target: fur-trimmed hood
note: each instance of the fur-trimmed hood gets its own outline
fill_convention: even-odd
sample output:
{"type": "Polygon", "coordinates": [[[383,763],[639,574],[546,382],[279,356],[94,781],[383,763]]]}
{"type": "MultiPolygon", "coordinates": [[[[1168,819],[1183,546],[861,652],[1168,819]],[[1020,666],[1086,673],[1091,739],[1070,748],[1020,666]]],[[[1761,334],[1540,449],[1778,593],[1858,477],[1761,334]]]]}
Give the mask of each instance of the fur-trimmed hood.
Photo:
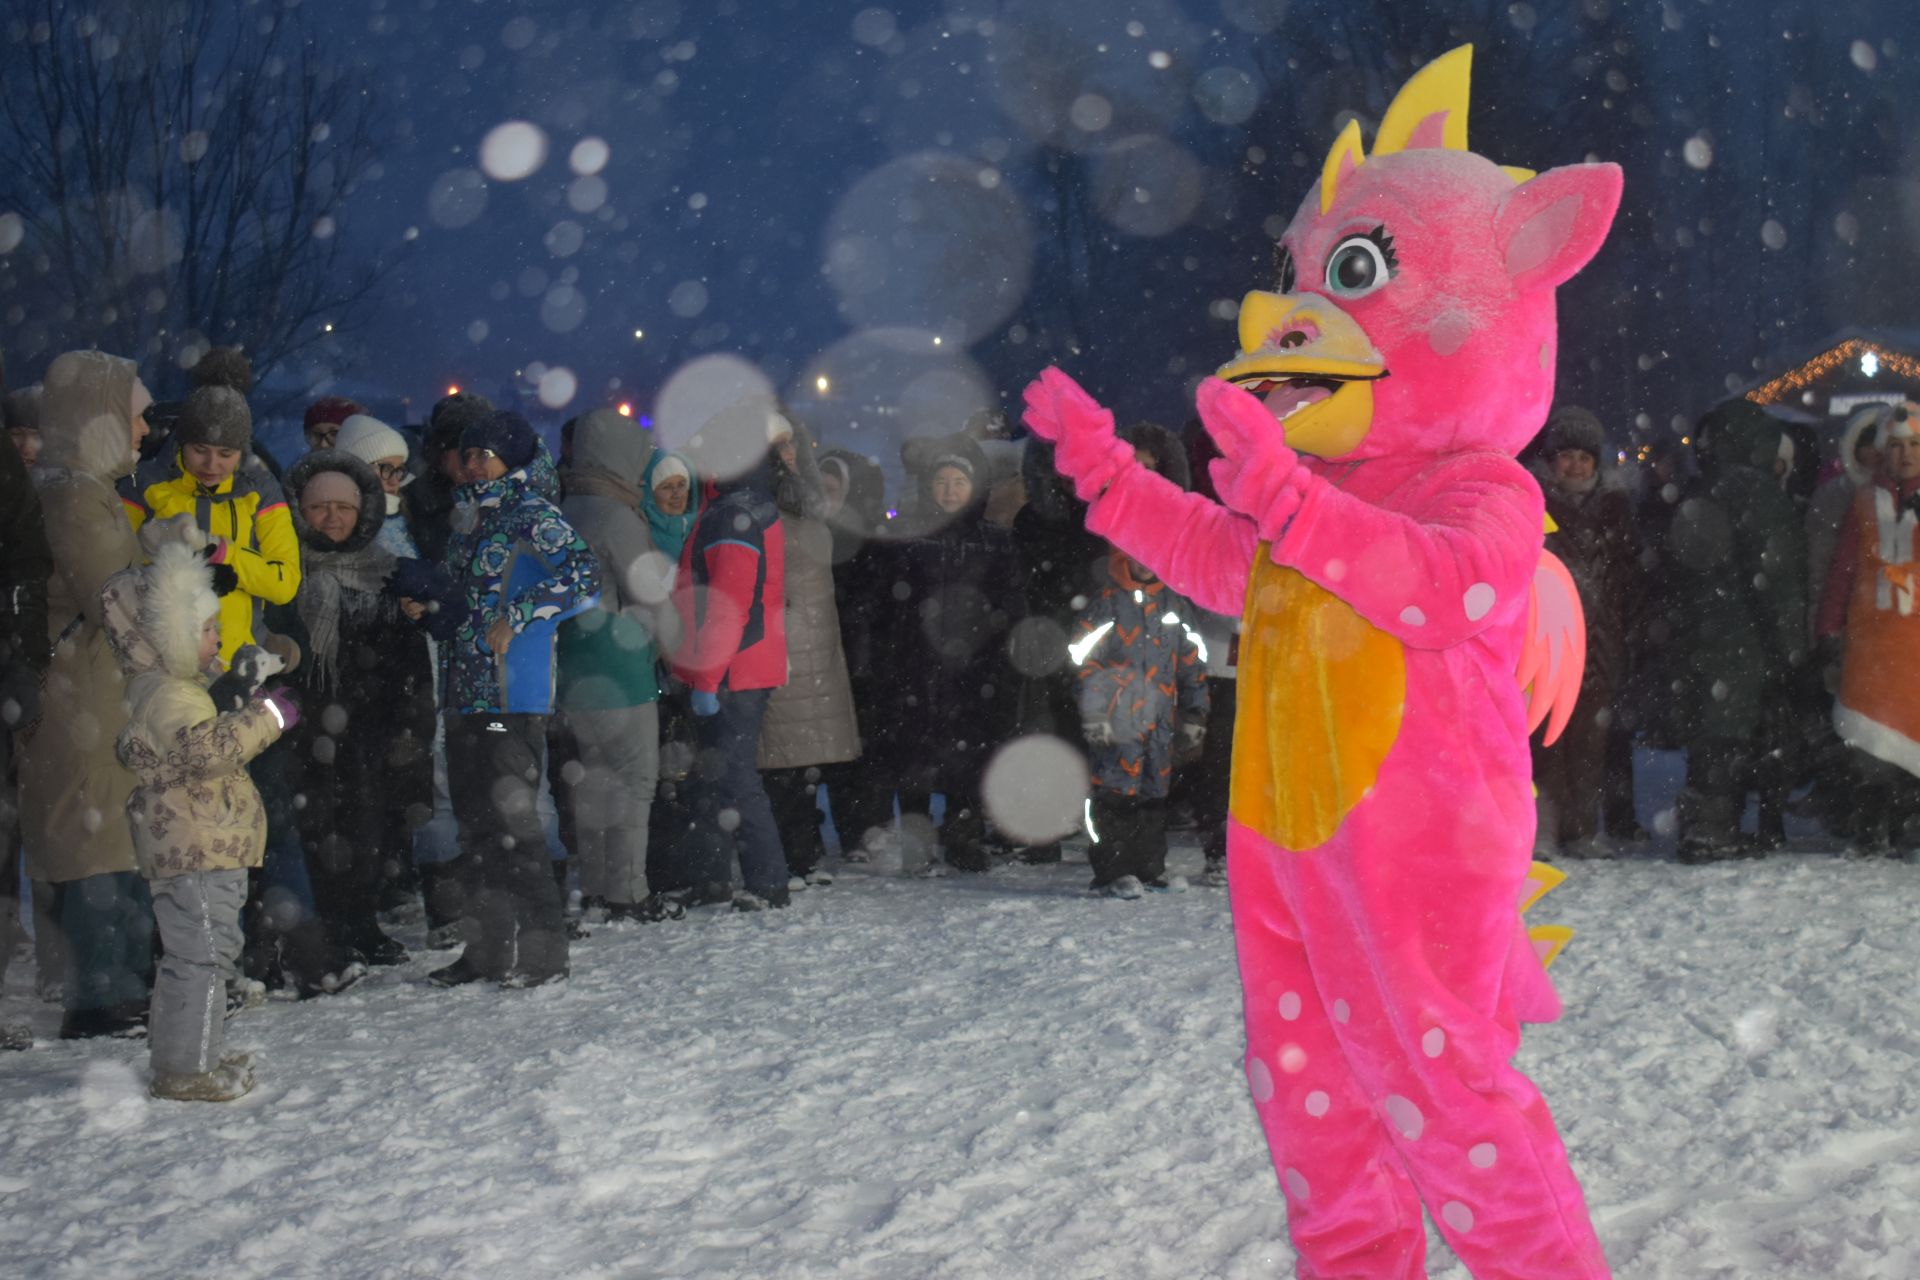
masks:
{"type": "Polygon", "coordinates": [[[1893,406],[1889,404],[1875,404],[1857,410],[1849,417],[1839,444],[1839,458],[1847,478],[1857,489],[1873,483],[1873,473],[1860,465],[1856,455],[1858,447],[1864,437],[1872,435],[1877,445],[1878,432],[1891,415],[1893,406]]]}
{"type": "Polygon", "coordinates": [[[353,454],[337,449],[311,451],[296,462],[287,477],[287,492],[290,517],[303,549],[324,554],[354,552],[372,544],[386,519],[384,489],[371,466],[353,454]],[[306,486],[316,475],[327,471],[341,472],[352,479],[360,491],[362,499],[358,519],[348,539],[338,544],[320,535],[305,518],[301,508],[301,499],[306,486]]]}
{"type": "Polygon", "coordinates": [[[60,469],[92,475],[110,485],[133,473],[137,459],[131,436],[132,393],[139,377],[134,362],[95,350],[71,351],[56,358],[46,371],[40,403],[43,450],[39,465],[43,472],[60,469]]]}
{"type": "Polygon", "coordinates": [[[152,565],[122,571],[108,579],[101,594],[105,630],[124,674],[128,679],[155,670],[175,677],[193,679],[201,675],[198,660],[200,637],[206,621],[220,612],[220,601],[213,591],[211,571],[203,556],[175,542],[161,546],[152,565]]]}

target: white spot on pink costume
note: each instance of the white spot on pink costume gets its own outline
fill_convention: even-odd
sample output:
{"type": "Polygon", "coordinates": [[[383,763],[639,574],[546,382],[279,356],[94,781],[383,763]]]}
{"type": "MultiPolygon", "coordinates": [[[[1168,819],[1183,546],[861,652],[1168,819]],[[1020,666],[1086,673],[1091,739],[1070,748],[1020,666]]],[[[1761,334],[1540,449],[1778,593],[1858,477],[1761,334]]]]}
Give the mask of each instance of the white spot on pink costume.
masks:
{"type": "Polygon", "coordinates": [[[1497,593],[1489,583],[1478,582],[1471,585],[1463,595],[1463,607],[1468,620],[1477,621],[1486,616],[1493,608],[1497,600],[1497,593]]]}

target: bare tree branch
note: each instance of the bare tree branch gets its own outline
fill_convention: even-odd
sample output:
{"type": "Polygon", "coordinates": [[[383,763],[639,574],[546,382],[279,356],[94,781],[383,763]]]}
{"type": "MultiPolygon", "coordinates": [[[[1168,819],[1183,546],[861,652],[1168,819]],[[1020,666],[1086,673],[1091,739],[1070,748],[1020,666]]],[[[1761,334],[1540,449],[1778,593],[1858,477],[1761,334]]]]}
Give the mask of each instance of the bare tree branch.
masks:
{"type": "Polygon", "coordinates": [[[247,349],[260,376],[319,339],[325,321],[336,338],[360,320],[396,255],[357,261],[340,234],[347,197],[375,166],[382,140],[378,102],[362,72],[329,66],[290,13],[265,23],[211,0],[106,0],[83,11],[60,0],[32,0],[30,13],[0,33],[0,71],[10,91],[0,97],[0,209],[18,214],[26,234],[18,250],[0,260],[0,294],[16,304],[7,318],[22,356],[49,356],[70,346],[101,345],[150,365],[187,364],[215,340],[247,349]]]}

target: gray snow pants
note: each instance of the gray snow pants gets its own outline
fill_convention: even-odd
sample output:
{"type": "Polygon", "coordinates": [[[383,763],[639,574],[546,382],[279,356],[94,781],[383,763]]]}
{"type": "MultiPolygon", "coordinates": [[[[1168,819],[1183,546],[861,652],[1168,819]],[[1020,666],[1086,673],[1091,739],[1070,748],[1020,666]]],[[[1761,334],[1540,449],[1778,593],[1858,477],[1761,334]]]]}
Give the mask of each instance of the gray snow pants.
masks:
{"type": "Polygon", "coordinates": [[[565,712],[565,719],[578,747],[578,760],[562,770],[575,834],[581,894],[616,904],[638,904],[650,894],[646,873],[649,824],[659,777],[658,709],[654,702],[631,707],[565,712]]]}
{"type": "Polygon", "coordinates": [[[236,975],[243,942],[241,911],[247,896],[247,871],[225,870],[183,874],[150,880],[154,916],[163,948],[150,1003],[150,1062],[154,1071],[186,1074],[207,1072],[219,1062],[223,1046],[227,980],[236,975]]]}

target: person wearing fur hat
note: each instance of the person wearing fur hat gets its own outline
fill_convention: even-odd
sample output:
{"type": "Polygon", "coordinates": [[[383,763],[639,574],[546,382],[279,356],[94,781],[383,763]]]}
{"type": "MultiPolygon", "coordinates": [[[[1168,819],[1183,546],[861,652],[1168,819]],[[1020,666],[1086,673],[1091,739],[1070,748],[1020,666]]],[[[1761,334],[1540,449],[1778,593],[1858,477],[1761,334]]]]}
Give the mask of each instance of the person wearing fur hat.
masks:
{"type": "Polygon", "coordinates": [[[319,915],[335,945],[349,949],[370,965],[394,965],[407,959],[406,949],[381,929],[377,915],[384,888],[411,865],[411,828],[430,810],[435,708],[428,643],[385,589],[397,559],[378,539],[386,516],[383,479],[356,455],[341,449],[310,452],[287,476],[306,570],[295,604],[305,657],[295,676],[309,705],[328,709],[298,732],[290,758],[291,782],[305,801],[297,816],[319,915]]]}
{"type": "MultiPolygon", "coordinates": [[[[1014,729],[1019,672],[1008,657],[1008,634],[1026,614],[1025,569],[1009,532],[984,520],[985,493],[976,482],[986,472],[985,459],[965,434],[913,441],[902,453],[918,489],[916,512],[899,538],[874,541],[856,560],[848,578],[862,585],[852,649],[872,656],[876,704],[862,708],[867,770],[883,803],[896,790],[907,825],[899,838],[914,864],[931,836],[930,799],[935,791],[946,796],[946,823],[938,835],[948,866],[979,873],[990,868],[981,780],[993,751],[1014,729]]],[[[882,826],[856,835],[872,853],[884,849],[896,839],[882,826]]]]}
{"type": "Polygon", "coordinates": [[[189,394],[174,425],[174,473],[146,487],[138,498],[144,521],[162,521],[185,514],[208,537],[208,560],[215,565],[215,588],[222,600],[223,663],[244,645],[261,642],[265,634],[257,629],[264,605],[290,603],[300,583],[299,544],[281,488],[264,470],[243,465],[252,443],[252,419],[245,399],[227,386],[202,386],[189,394]]]}
{"type": "Polygon", "coordinates": [[[258,690],[237,709],[220,713],[209,691],[209,671],[217,667],[221,608],[204,558],[175,542],[160,548],[152,565],[115,575],[101,591],[105,630],[127,682],[128,721],[116,740],[117,755],[137,780],[125,807],[141,871],[150,884],[162,952],[149,1018],[153,1097],[185,1101],[228,1101],[247,1093],[254,1083],[250,1055],[223,1053],[226,980],[235,976],[242,943],[240,913],[247,894],[247,868],[260,866],[266,842],[266,814],[245,765],[298,720],[297,705],[287,693],[258,690]]]}
{"type": "Polygon", "coordinates": [[[554,711],[557,627],[597,602],[600,571],[590,548],[541,491],[536,467],[547,455],[529,422],[517,413],[501,410],[467,426],[460,439],[465,474],[447,553],[445,598],[408,604],[408,614],[428,623],[442,646],[442,710],[448,776],[461,846],[476,868],[478,883],[462,924],[467,946],[458,959],[429,975],[437,985],[459,985],[483,979],[530,987],[568,975],[567,923],[536,806],[544,768],[548,719],[554,711]]]}
{"type": "Polygon", "coordinates": [[[1629,676],[1629,637],[1643,589],[1630,497],[1618,480],[1600,421],[1580,406],[1562,405],[1550,414],[1543,434],[1548,480],[1543,486],[1548,517],[1556,527],[1547,544],[1573,576],[1585,616],[1587,660],[1578,703],[1561,737],[1550,748],[1534,738],[1533,752],[1538,814],[1536,850],[1543,855],[1604,856],[1611,851],[1601,831],[1601,800],[1606,777],[1606,745],[1616,714],[1614,698],[1629,676]]]}
{"type": "Polygon", "coordinates": [[[1839,689],[1832,713],[1834,728],[1854,752],[1855,789],[1848,835],[1859,851],[1896,857],[1920,845],[1920,701],[1911,672],[1912,655],[1920,649],[1920,439],[1920,403],[1905,401],[1881,415],[1876,441],[1880,461],[1871,483],[1859,490],[1836,545],[1819,610],[1818,631],[1824,642],[1841,650],[1839,689]]]}
{"type": "Polygon", "coordinates": [[[123,811],[134,780],[113,750],[114,737],[127,720],[124,680],[103,626],[99,592],[109,577],[142,562],[140,547],[115,485],[134,470],[150,398],[132,362],[95,351],[75,351],[56,358],[47,370],[41,408],[46,450],[33,476],[55,565],[47,590],[49,660],[40,722],[18,740],[23,845],[30,879],[55,888],[67,962],[63,1038],[122,1033],[137,1028],[145,1013],[151,973],[152,910],[148,891],[136,868],[132,835],[125,823],[101,820],[123,811]]]}

